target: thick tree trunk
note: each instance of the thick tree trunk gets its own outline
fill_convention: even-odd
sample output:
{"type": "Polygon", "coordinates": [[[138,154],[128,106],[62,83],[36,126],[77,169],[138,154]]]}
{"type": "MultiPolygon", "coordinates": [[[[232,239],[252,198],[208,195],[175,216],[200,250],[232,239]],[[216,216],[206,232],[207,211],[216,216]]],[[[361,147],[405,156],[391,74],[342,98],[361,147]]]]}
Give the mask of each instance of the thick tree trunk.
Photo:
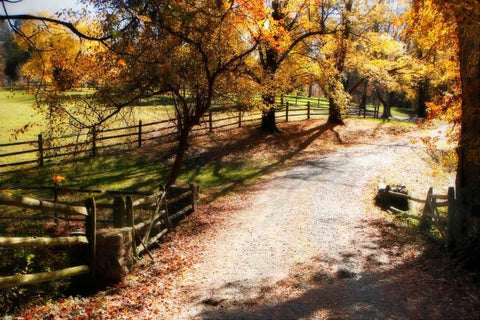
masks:
{"type": "Polygon", "coordinates": [[[469,217],[473,216],[480,217],[480,100],[480,60],[479,56],[480,48],[480,23],[474,19],[463,18],[458,20],[459,56],[462,85],[462,124],[459,145],[457,150],[459,160],[456,181],[457,203],[457,213],[461,217],[462,223],[458,227],[464,236],[467,230],[469,217]]]}
{"type": "Polygon", "coordinates": [[[170,172],[170,176],[167,182],[167,187],[174,184],[180,173],[181,166],[185,155],[185,153],[188,147],[188,141],[189,135],[191,131],[191,127],[187,126],[182,128],[180,134],[175,158],[174,163],[170,172]]]}
{"type": "Polygon", "coordinates": [[[275,110],[275,95],[271,94],[264,94],[262,97],[265,105],[267,106],[267,110],[263,110],[262,116],[261,129],[266,132],[275,133],[281,132],[280,131],[276,125],[275,110]]]}
{"type": "Polygon", "coordinates": [[[328,123],[338,125],[345,125],[345,124],[342,118],[341,109],[332,97],[329,97],[329,112],[328,123]]]}
{"type": "MultiPolygon", "coordinates": [[[[337,58],[336,61],[335,66],[340,76],[344,73],[345,65],[346,56],[348,49],[348,41],[350,37],[351,31],[351,21],[350,21],[353,3],[353,0],[346,0],[345,5],[344,11],[342,14],[342,24],[344,29],[341,36],[336,53],[337,58]]],[[[332,97],[329,97],[329,114],[328,123],[340,125],[345,125],[345,124],[342,118],[341,108],[335,101],[332,97]]]]}
{"type": "Polygon", "coordinates": [[[280,131],[276,125],[275,111],[275,107],[271,107],[268,111],[263,111],[262,118],[261,129],[266,132],[276,133],[280,132],[280,131]]]}
{"type": "Polygon", "coordinates": [[[391,116],[392,118],[391,109],[391,102],[390,104],[391,99],[383,97],[379,89],[377,87],[376,94],[383,106],[383,113],[381,118],[384,119],[389,119],[391,116]]]}

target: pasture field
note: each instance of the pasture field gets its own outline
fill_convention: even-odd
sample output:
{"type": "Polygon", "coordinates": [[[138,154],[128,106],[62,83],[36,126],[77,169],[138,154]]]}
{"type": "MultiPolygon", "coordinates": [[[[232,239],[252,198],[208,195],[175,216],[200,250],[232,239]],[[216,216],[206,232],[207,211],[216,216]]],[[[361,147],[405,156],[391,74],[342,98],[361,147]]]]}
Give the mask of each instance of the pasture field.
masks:
{"type": "MultiPolygon", "coordinates": [[[[24,90],[14,90],[0,89],[0,143],[7,143],[16,141],[35,140],[37,135],[47,130],[47,119],[34,108],[35,99],[35,95],[24,90]],[[22,129],[29,124],[29,128],[24,133],[22,129]]],[[[151,122],[158,121],[174,117],[173,107],[171,101],[168,97],[162,97],[158,98],[145,100],[140,101],[137,106],[131,108],[127,108],[107,125],[108,128],[118,127],[138,123],[138,119],[147,122],[151,122]]],[[[80,96],[87,93],[76,93],[71,95],[80,96]]]]}
{"type": "MultiPolygon", "coordinates": [[[[22,90],[9,90],[1,89],[0,92],[0,143],[5,143],[12,142],[14,139],[13,135],[15,130],[17,130],[25,126],[28,122],[40,124],[42,121],[41,115],[37,114],[33,107],[34,101],[34,95],[22,90]]],[[[26,140],[42,130],[41,125],[36,125],[25,134],[18,135],[18,140],[26,140]]]]}

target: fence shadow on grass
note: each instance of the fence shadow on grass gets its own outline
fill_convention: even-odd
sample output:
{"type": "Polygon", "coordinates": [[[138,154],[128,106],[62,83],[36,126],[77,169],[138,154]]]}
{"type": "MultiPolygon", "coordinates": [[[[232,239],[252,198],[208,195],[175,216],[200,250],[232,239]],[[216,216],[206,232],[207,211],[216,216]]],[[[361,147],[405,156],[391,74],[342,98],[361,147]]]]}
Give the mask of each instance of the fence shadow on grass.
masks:
{"type": "MultiPolygon", "coordinates": [[[[183,166],[184,175],[180,176],[180,181],[199,183],[203,193],[209,189],[209,194],[204,200],[208,202],[220,197],[241,187],[251,186],[250,181],[279,169],[295,160],[295,156],[305,150],[317,139],[330,130],[335,136],[336,143],[342,143],[334,126],[326,123],[303,130],[303,125],[299,123],[280,134],[267,134],[256,128],[242,129],[238,131],[223,133],[236,135],[233,139],[223,138],[218,139],[216,134],[210,135],[210,146],[196,145],[195,139],[191,141],[191,146],[183,166]],[[248,156],[256,152],[263,152],[262,148],[273,155],[269,161],[264,163],[252,162],[248,156]],[[204,181],[202,175],[209,170],[211,175],[204,181]]],[[[161,148],[154,147],[131,151],[127,154],[108,156],[71,162],[61,166],[49,164],[40,169],[10,171],[2,177],[2,183],[15,186],[42,185],[48,184],[54,174],[64,174],[67,179],[66,184],[70,187],[120,189],[154,191],[151,186],[158,186],[165,182],[169,172],[170,166],[169,160],[173,159],[176,149],[175,145],[170,144],[161,148]]]]}

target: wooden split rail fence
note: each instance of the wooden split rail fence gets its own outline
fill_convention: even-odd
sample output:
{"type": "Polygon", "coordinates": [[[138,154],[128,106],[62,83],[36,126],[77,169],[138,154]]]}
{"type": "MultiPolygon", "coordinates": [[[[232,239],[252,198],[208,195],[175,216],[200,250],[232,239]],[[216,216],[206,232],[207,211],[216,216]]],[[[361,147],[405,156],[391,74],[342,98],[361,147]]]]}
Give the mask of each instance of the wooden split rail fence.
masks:
{"type": "MultiPolygon", "coordinates": [[[[72,158],[77,159],[87,157],[95,157],[101,154],[109,154],[120,150],[129,150],[142,147],[147,142],[153,140],[164,143],[174,142],[177,136],[176,127],[176,119],[170,119],[161,121],[145,123],[139,120],[138,124],[118,128],[102,129],[94,127],[89,130],[74,134],[47,138],[40,134],[33,140],[7,143],[0,143],[0,167],[16,166],[36,164],[42,166],[47,162],[72,158]]],[[[193,135],[200,135],[219,130],[226,130],[238,127],[258,125],[262,117],[262,113],[258,111],[250,112],[226,113],[210,111],[202,120],[199,126],[193,130],[193,135]]],[[[294,104],[288,102],[280,104],[276,110],[276,118],[280,121],[288,122],[292,120],[311,119],[317,116],[328,116],[328,105],[319,99],[318,103],[294,104]]],[[[373,109],[353,109],[347,114],[367,117],[378,117],[378,106],[373,109]]]]}
{"type": "Polygon", "coordinates": [[[59,212],[67,215],[76,216],[80,215],[84,217],[85,221],[85,235],[64,237],[0,237],[0,247],[9,248],[34,247],[73,246],[88,246],[89,256],[85,264],[54,271],[20,275],[16,275],[0,277],[0,288],[7,288],[25,285],[36,284],[44,282],[58,280],[67,277],[91,273],[90,274],[93,279],[95,275],[96,234],[96,209],[94,197],[86,200],[84,206],[72,206],[54,202],[44,201],[26,197],[20,197],[4,194],[0,194],[0,205],[4,205],[22,208],[35,209],[47,213],[55,213],[59,212]]]}
{"type": "MultiPolygon", "coordinates": [[[[95,274],[96,240],[98,216],[97,209],[111,209],[112,219],[104,220],[100,222],[112,222],[112,228],[132,227],[132,241],[133,257],[137,258],[146,251],[150,256],[149,248],[154,245],[173,227],[174,221],[195,210],[195,188],[192,184],[186,187],[173,186],[166,191],[154,193],[134,201],[131,194],[147,194],[143,192],[115,191],[106,191],[115,196],[112,204],[96,204],[94,197],[87,199],[83,205],[72,205],[56,202],[16,196],[0,193],[0,205],[5,206],[38,210],[54,219],[60,219],[57,214],[63,214],[68,221],[85,222],[85,234],[63,237],[6,237],[0,236],[0,248],[42,247],[65,246],[88,246],[89,255],[85,264],[71,267],[56,271],[22,275],[0,276],[0,288],[6,288],[58,280],[63,278],[85,274],[90,274],[93,279],[95,274]],[[135,214],[142,209],[152,212],[149,216],[135,214]]],[[[23,215],[19,217],[8,215],[7,219],[29,219],[28,215],[23,215]]],[[[38,187],[22,188],[18,187],[13,189],[33,189],[40,190],[49,189],[52,187],[38,187]]],[[[63,190],[79,190],[83,192],[102,191],[100,190],[70,189],[64,188],[63,190]]]]}
{"type": "MultiPolygon", "coordinates": [[[[427,195],[425,200],[416,198],[403,193],[395,192],[387,189],[382,192],[392,197],[414,201],[415,202],[424,203],[424,207],[421,215],[413,215],[392,206],[387,207],[389,210],[395,213],[401,214],[408,218],[414,219],[420,222],[419,226],[420,230],[429,235],[433,226],[444,240],[445,239],[449,248],[453,248],[455,243],[461,237],[461,217],[456,213],[455,194],[454,188],[450,187],[447,194],[434,194],[433,188],[429,188],[427,195]],[[445,208],[443,214],[438,208],[445,208]]],[[[379,191],[384,187],[383,185],[379,187],[379,191]]]]}
{"type": "Polygon", "coordinates": [[[195,189],[193,185],[189,185],[189,187],[176,189],[177,193],[171,194],[170,190],[158,192],[151,195],[134,201],[130,195],[124,198],[120,196],[115,197],[113,204],[113,226],[119,228],[127,226],[132,228],[133,236],[132,248],[134,257],[138,257],[159,241],[172,227],[174,221],[190,212],[194,212],[195,200],[195,189]],[[142,221],[137,222],[136,211],[142,209],[151,209],[151,216],[142,221]]]}

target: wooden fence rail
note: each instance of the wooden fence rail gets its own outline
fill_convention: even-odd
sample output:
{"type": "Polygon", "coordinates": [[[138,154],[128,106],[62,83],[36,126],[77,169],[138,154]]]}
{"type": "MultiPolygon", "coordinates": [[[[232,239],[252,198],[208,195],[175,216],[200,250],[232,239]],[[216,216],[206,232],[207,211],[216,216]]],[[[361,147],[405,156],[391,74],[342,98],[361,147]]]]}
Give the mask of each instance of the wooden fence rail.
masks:
{"type": "MultiPolygon", "coordinates": [[[[44,165],[47,160],[64,159],[68,157],[95,157],[106,150],[113,151],[117,148],[128,149],[141,148],[145,142],[156,139],[172,143],[176,138],[176,118],[148,123],[138,122],[139,124],[116,128],[102,129],[94,127],[89,130],[76,134],[45,138],[41,133],[35,140],[0,144],[0,167],[24,165],[36,163],[40,166],[44,165]],[[21,161],[17,156],[22,156],[21,161]]],[[[255,122],[260,121],[262,116],[260,112],[214,113],[210,111],[202,121],[200,127],[194,129],[193,132],[202,134],[222,129],[252,125],[255,122]]],[[[277,109],[276,118],[287,122],[293,118],[305,117],[305,119],[310,119],[315,116],[323,116],[328,115],[328,104],[324,104],[320,99],[316,105],[309,101],[303,104],[296,103],[292,104],[288,102],[280,104],[277,109]]],[[[363,116],[378,117],[378,106],[372,110],[362,109],[363,116]]],[[[348,112],[349,115],[361,115],[357,109],[353,109],[348,112]]]]}
{"type": "MultiPolygon", "coordinates": [[[[429,188],[427,195],[425,200],[419,199],[406,194],[392,191],[387,189],[382,192],[394,198],[400,198],[410,200],[424,204],[423,210],[421,215],[414,215],[391,206],[387,208],[394,213],[401,214],[406,217],[420,221],[419,229],[429,236],[433,226],[446,242],[449,248],[453,248],[457,240],[460,236],[459,228],[458,227],[461,223],[460,217],[456,213],[455,192],[453,187],[449,187],[447,195],[433,193],[433,188],[429,188]],[[445,215],[440,212],[439,208],[447,208],[445,215]]],[[[379,186],[379,191],[385,186],[383,185],[379,186]]]]}
{"type": "Polygon", "coordinates": [[[135,201],[132,200],[131,196],[127,196],[125,201],[117,200],[125,205],[124,209],[120,206],[115,209],[114,215],[126,215],[125,223],[118,226],[119,227],[128,226],[132,227],[133,237],[132,248],[133,246],[134,256],[138,257],[161,239],[172,227],[172,220],[173,221],[194,210],[195,196],[195,192],[193,184],[187,188],[181,189],[181,193],[169,198],[169,194],[168,190],[159,192],[135,201]],[[150,218],[136,223],[136,210],[144,208],[154,208],[150,218]],[[173,212],[170,207],[180,203],[183,204],[173,212]],[[189,201],[184,201],[187,197],[189,201]]]}
{"type": "Polygon", "coordinates": [[[94,278],[96,246],[96,212],[95,201],[92,197],[86,201],[84,206],[70,206],[63,204],[22,197],[0,194],[0,205],[41,210],[42,212],[53,213],[61,212],[67,215],[82,215],[86,217],[85,222],[86,236],[54,237],[0,237],[0,247],[9,248],[32,247],[69,246],[87,245],[89,248],[89,255],[88,264],[75,266],[55,271],[21,275],[15,275],[0,277],[0,288],[7,288],[25,285],[37,284],[43,282],[57,280],[67,277],[91,273],[89,274],[94,278]]]}
{"type": "MultiPolygon", "coordinates": [[[[22,237],[14,236],[4,237],[0,236],[0,247],[14,249],[29,247],[82,246],[88,246],[88,253],[87,263],[50,272],[45,272],[22,275],[12,275],[0,277],[0,288],[7,288],[58,280],[62,278],[85,274],[89,274],[94,280],[96,267],[95,262],[98,257],[96,253],[96,237],[97,221],[104,221],[110,223],[109,227],[118,228],[131,227],[133,259],[146,252],[151,256],[149,248],[156,244],[173,226],[174,221],[194,210],[195,206],[195,188],[192,184],[187,187],[175,186],[169,187],[167,191],[153,192],[136,192],[121,190],[112,190],[108,192],[114,196],[112,204],[98,206],[93,198],[87,199],[82,206],[15,196],[0,192],[0,205],[38,210],[45,214],[62,212],[69,221],[79,221],[85,223],[85,232],[75,233],[69,236],[51,237],[42,236],[38,237],[22,237]],[[112,219],[108,220],[97,219],[97,206],[111,212],[112,219]],[[143,194],[143,198],[133,201],[132,196],[143,194]],[[72,219],[73,215],[82,217],[72,219]],[[149,216],[145,216],[145,212],[150,212],[149,216]]],[[[77,189],[54,186],[53,191],[78,191],[91,193],[98,190],[77,189]]],[[[34,186],[29,188],[12,187],[11,189],[33,189],[48,190],[53,188],[49,186],[34,186]]],[[[29,215],[23,214],[22,218],[28,219],[29,215]]],[[[16,218],[10,215],[5,218],[16,218]]],[[[55,218],[51,215],[47,215],[48,218],[55,218]]],[[[30,219],[37,215],[31,214],[30,219]]]]}

